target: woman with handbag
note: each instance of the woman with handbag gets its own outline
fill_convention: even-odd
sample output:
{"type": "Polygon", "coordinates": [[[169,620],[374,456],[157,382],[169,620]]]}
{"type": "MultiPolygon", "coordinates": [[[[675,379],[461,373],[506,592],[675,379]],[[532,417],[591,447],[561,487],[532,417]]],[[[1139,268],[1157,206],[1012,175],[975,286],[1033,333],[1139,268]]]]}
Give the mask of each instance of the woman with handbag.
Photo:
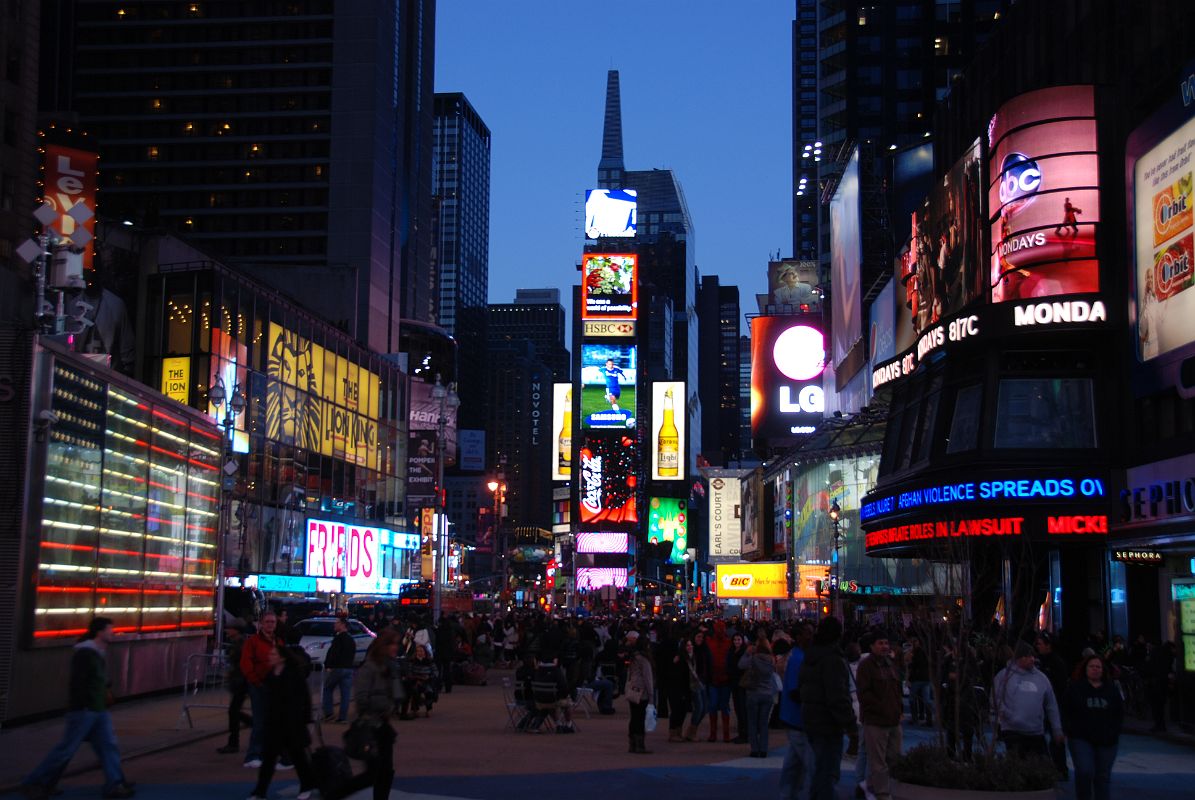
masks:
{"type": "Polygon", "coordinates": [[[632,629],[626,636],[629,652],[629,661],[625,693],[630,704],[629,741],[629,753],[648,754],[645,742],[646,735],[645,724],[648,706],[652,703],[654,695],[654,671],[650,655],[650,641],[632,629]]]}
{"type": "Polygon", "coordinates": [[[755,644],[747,647],[737,666],[741,673],[739,684],[745,694],[747,722],[747,734],[750,746],[750,757],[766,758],[768,753],[769,719],[777,690],[773,678],[776,674],[770,645],[766,637],[760,637],[755,644]]]}
{"type": "Polygon", "coordinates": [[[352,757],[366,760],[367,771],[351,780],[346,796],[372,784],[374,800],[385,800],[389,798],[394,776],[393,754],[396,733],[387,721],[395,709],[395,672],[392,661],[398,656],[399,640],[397,633],[392,629],[381,632],[371,645],[354,681],[354,699],[357,715],[345,737],[346,752],[352,757]]]}

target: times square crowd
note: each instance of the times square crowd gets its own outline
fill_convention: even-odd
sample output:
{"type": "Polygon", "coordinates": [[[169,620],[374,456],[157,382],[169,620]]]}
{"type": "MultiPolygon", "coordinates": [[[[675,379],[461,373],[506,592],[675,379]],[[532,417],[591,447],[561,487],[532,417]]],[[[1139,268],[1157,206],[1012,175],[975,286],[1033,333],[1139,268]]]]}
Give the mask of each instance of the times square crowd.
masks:
{"type": "MultiPolygon", "coordinates": [[[[890,798],[893,767],[902,754],[902,726],[926,726],[938,734],[926,755],[969,763],[1002,754],[1020,769],[1054,770],[1066,781],[1070,751],[1076,798],[1107,798],[1126,709],[1152,712],[1155,730],[1163,730],[1175,669],[1175,646],[1092,635],[1078,653],[1065,653],[1047,632],[1012,634],[995,624],[985,631],[918,625],[907,616],[894,626],[844,624],[837,618],[753,621],[737,618],[670,619],[626,614],[578,617],[519,610],[504,614],[445,614],[437,625],[426,612],[388,614],[380,605],[359,617],[377,633],[359,667],[345,611],[339,612],[320,678],[322,707],[312,707],[312,662],[285,610],[267,610],[256,623],[241,619],[228,627],[228,740],[217,752],[239,754],[243,727],[250,731],[243,765],[258,772],[249,800],[265,798],[276,769],[297,771],[300,800],[321,796],[333,800],[371,786],[375,800],[388,799],[394,776],[395,723],[430,715],[440,696],[459,684],[484,684],[489,669],[513,669],[511,720],[516,730],[531,733],[575,734],[572,712],[585,694],[603,715],[618,714],[618,700],[628,703],[628,753],[650,755],[647,736],[665,721],[668,743],[724,742],[745,745],[748,757],[767,758],[774,729],[786,740],[778,793],[781,800],[835,798],[843,754],[855,757],[854,795],[863,798],[890,798]],[[345,726],[342,749],[311,738],[311,721],[345,726]],[[366,770],[355,775],[349,757],[365,762],[366,770]]],[[[49,798],[76,749],[86,740],[95,748],[105,773],[104,797],[132,797],[136,787],[122,773],[108,706],[104,652],[112,634],[112,621],[97,617],[73,653],[65,737],[20,786],[27,798],[49,798]]],[[[929,763],[907,758],[907,770],[929,763]]]]}

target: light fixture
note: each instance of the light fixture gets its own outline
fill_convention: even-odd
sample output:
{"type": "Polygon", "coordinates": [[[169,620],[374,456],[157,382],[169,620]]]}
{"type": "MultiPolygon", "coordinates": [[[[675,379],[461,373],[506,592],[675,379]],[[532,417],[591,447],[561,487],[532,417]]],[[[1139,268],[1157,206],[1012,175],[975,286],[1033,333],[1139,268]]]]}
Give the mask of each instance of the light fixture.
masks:
{"type": "Polygon", "coordinates": [[[830,518],[833,522],[837,522],[840,518],[841,510],[836,500],[833,500],[828,513],[830,518]]]}

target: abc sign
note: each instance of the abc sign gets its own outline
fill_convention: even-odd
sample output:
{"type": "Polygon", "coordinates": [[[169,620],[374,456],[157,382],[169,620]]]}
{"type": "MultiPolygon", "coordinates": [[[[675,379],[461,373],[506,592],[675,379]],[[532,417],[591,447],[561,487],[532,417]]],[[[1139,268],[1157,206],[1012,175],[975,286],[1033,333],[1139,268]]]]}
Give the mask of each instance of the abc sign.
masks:
{"type": "Polygon", "coordinates": [[[1022,153],[1010,152],[1004,158],[1001,165],[1001,176],[999,186],[999,199],[1003,205],[1015,200],[1035,194],[1040,189],[1042,181],[1042,173],[1036,162],[1022,153]]]}
{"type": "Polygon", "coordinates": [[[754,577],[750,574],[737,574],[731,573],[722,576],[721,581],[723,590],[727,592],[741,592],[749,590],[754,585],[754,577]]]}

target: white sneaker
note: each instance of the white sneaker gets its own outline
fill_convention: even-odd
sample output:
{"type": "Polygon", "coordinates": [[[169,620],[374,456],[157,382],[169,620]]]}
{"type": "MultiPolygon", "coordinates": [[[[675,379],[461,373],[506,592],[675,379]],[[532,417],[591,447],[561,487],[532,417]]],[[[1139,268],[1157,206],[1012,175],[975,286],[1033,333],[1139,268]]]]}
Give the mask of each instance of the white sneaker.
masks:
{"type": "Polygon", "coordinates": [[[276,766],[276,769],[280,771],[285,770],[289,770],[294,769],[293,762],[287,762],[279,761],[276,766]]]}
{"type": "Polygon", "coordinates": [[[252,759],[248,759],[243,763],[243,767],[255,769],[262,767],[262,762],[260,758],[254,758],[252,759]]]}
{"type": "Polygon", "coordinates": [[[313,796],[313,790],[306,790],[299,792],[296,796],[296,800],[310,800],[313,796]]]}

